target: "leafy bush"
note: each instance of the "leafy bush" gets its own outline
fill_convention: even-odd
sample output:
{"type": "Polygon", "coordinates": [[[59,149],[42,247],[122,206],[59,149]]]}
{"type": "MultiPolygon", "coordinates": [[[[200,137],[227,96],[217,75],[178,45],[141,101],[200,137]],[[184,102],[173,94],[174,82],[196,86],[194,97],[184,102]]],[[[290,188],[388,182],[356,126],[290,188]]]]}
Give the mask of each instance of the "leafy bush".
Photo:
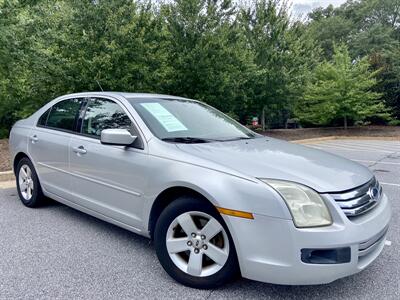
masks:
{"type": "Polygon", "coordinates": [[[9,134],[9,130],[7,129],[1,128],[0,131],[0,139],[7,138],[8,138],[9,134]]]}
{"type": "Polygon", "coordinates": [[[393,126],[400,126],[400,120],[393,120],[389,121],[388,125],[393,126]]]}

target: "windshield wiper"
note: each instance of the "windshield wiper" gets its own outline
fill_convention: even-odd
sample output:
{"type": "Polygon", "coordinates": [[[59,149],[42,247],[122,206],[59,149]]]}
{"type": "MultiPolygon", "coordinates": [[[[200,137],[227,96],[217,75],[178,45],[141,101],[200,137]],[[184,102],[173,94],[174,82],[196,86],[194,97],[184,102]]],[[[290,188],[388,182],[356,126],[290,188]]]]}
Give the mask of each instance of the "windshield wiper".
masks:
{"type": "Polygon", "coordinates": [[[168,138],[163,138],[162,140],[167,142],[178,143],[206,143],[214,141],[218,141],[217,140],[209,139],[194,137],[170,137],[168,138]]]}
{"type": "Polygon", "coordinates": [[[246,137],[236,137],[222,140],[225,142],[225,141],[229,141],[244,140],[252,139],[255,137],[251,137],[250,136],[246,137]]]}

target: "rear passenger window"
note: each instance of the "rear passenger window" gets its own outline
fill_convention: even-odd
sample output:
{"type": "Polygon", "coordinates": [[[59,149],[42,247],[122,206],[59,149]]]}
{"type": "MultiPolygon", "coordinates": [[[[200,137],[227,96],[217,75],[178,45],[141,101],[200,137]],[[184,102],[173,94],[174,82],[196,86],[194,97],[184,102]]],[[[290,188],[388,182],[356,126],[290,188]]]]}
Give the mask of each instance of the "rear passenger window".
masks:
{"type": "Polygon", "coordinates": [[[82,128],[82,133],[88,135],[96,137],[100,137],[102,129],[106,129],[121,128],[130,129],[132,124],[130,119],[121,107],[116,103],[110,100],[93,98],[95,99],[90,99],[83,121],[82,128]]]}
{"type": "Polygon", "coordinates": [[[80,99],[70,99],[59,102],[53,106],[47,119],[46,127],[48,127],[60,129],[64,130],[73,131],[74,127],[75,120],[79,112],[82,100],[80,99]]]}

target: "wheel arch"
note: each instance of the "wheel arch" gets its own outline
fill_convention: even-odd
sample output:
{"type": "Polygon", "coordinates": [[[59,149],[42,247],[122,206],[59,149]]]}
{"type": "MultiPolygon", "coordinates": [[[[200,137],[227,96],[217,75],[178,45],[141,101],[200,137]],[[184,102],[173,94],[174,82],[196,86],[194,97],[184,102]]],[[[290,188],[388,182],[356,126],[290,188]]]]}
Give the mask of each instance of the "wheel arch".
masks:
{"type": "Polygon", "coordinates": [[[178,198],[182,196],[190,196],[195,197],[213,206],[215,205],[204,195],[198,191],[188,187],[182,186],[174,186],[168,188],[164,190],[157,196],[152,205],[150,212],[148,224],[148,228],[151,239],[153,239],[155,226],[159,217],[164,209],[171,203],[178,198]]]}
{"type": "Polygon", "coordinates": [[[26,157],[27,158],[31,160],[29,156],[24,152],[20,151],[22,152],[18,152],[14,157],[13,162],[13,170],[16,177],[16,171],[18,164],[21,159],[26,157]]]}

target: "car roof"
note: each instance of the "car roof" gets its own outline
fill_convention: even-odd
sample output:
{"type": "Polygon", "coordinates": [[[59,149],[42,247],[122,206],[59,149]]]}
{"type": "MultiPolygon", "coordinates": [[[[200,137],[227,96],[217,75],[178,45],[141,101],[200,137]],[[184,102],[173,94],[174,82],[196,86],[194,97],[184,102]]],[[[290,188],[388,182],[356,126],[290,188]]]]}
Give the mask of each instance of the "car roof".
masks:
{"type": "Polygon", "coordinates": [[[163,94],[147,93],[141,93],[119,92],[115,92],[111,91],[99,92],[95,91],[97,92],[89,92],[75,93],[62,96],[63,98],[72,96],[81,97],[97,95],[102,96],[111,96],[109,97],[116,96],[121,96],[128,99],[138,99],[149,98],[170,99],[180,99],[191,100],[186,98],[177,96],[167,95],[163,94]]]}

